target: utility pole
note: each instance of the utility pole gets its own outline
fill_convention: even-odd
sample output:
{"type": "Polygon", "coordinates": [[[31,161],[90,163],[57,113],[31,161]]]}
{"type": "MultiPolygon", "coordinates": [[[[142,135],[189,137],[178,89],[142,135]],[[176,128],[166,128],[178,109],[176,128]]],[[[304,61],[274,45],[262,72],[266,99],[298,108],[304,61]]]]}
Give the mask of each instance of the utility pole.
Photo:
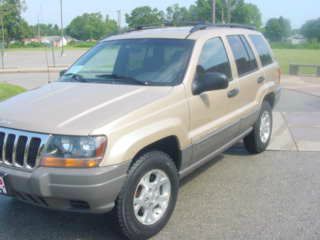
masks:
{"type": "Polygon", "coordinates": [[[1,23],[2,35],[1,33],[2,37],[1,52],[1,64],[3,70],[5,66],[4,65],[4,59],[5,43],[5,39],[4,24],[4,12],[0,12],[1,16],[1,23]]]}
{"type": "Polygon", "coordinates": [[[211,1],[212,5],[212,23],[215,24],[216,22],[216,0],[211,0],[212,2],[211,1]]]}
{"type": "Polygon", "coordinates": [[[225,4],[223,11],[222,11],[223,13],[225,9],[226,11],[226,21],[227,23],[231,23],[232,17],[232,4],[231,0],[224,0],[224,6],[225,4]]]}
{"type": "Polygon", "coordinates": [[[41,42],[41,35],[40,20],[40,16],[38,16],[37,22],[38,22],[37,26],[37,30],[38,40],[40,44],[41,42]]]}
{"type": "Polygon", "coordinates": [[[121,10],[119,10],[117,11],[118,17],[118,28],[120,33],[121,27],[121,22],[122,18],[121,20],[122,17],[121,10]]]}
{"type": "Polygon", "coordinates": [[[64,56],[64,33],[63,18],[63,0],[60,0],[60,9],[61,25],[61,56],[64,56]]]}

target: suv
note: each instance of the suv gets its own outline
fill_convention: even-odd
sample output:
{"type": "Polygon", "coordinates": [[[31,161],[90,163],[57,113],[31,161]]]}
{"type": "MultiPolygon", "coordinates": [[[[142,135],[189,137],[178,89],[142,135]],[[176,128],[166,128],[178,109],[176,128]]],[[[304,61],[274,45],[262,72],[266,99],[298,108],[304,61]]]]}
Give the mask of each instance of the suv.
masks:
{"type": "Polygon", "coordinates": [[[193,27],[143,28],[107,38],[86,53],[55,82],[12,98],[0,104],[0,193],[14,197],[25,202],[48,208],[89,213],[105,213],[112,210],[124,235],[130,239],[146,239],[158,233],[167,223],[175,207],[179,186],[179,180],[243,139],[245,146],[250,153],[262,153],[269,144],[272,130],[272,110],[279,98],[280,90],[280,72],[278,63],[274,59],[269,46],[262,34],[248,27],[231,25],[201,25],[193,27]]]}

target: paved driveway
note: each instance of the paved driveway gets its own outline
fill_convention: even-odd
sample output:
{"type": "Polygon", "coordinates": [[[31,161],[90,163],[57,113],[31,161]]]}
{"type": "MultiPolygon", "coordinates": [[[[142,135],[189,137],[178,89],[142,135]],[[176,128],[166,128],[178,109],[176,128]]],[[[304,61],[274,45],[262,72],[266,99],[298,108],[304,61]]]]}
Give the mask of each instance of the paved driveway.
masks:
{"type": "MultiPolygon", "coordinates": [[[[249,156],[241,148],[235,148],[205,166],[189,177],[183,182],[176,210],[171,220],[163,232],[153,239],[157,240],[204,239],[212,240],[217,239],[241,239],[245,240],[270,239],[320,239],[320,206],[319,202],[320,196],[320,153],[268,152],[261,155],[249,156]]],[[[104,215],[95,216],[63,213],[38,208],[23,204],[16,201],[0,197],[0,239],[30,240],[39,239],[48,240],[52,239],[67,240],[109,240],[122,238],[113,231],[112,219],[108,216],[104,215]]]]}

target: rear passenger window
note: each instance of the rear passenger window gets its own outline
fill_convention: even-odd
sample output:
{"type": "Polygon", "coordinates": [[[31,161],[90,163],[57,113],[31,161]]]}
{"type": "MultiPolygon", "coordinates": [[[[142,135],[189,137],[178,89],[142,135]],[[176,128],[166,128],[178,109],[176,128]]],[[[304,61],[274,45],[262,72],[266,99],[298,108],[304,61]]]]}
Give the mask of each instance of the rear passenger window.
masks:
{"type": "Polygon", "coordinates": [[[225,47],[221,39],[219,38],[214,38],[207,41],[204,46],[200,57],[199,65],[207,72],[215,72],[224,74],[229,78],[227,79],[232,80],[232,77],[230,64],[227,53],[226,52],[225,47]]]}
{"type": "Polygon", "coordinates": [[[271,52],[269,47],[263,37],[259,35],[251,35],[249,36],[257,51],[261,60],[263,66],[266,66],[274,62],[273,61],[273,60],[271,52]]]}
{"type": "Polygon", "coordinates": [[[246,39],[244,36],[229,36],[228,39],[231,48],[235,59],[238,71],[239,76],[242,76],[254,71],[258,68],[256,59],[253,52],[246,39]]]}

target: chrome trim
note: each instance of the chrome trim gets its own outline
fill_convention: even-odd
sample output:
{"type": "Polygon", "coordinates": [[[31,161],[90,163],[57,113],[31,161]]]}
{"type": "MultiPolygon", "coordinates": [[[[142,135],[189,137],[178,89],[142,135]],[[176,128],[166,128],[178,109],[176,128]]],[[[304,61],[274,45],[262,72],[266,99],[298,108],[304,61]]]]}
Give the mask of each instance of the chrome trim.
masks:
{"type": "Polygon", "coordinates": [[[30,171],[38,167],[40,162],[40,156],[44,148],[48,141],[49,135],[45,134],[35,133],[26,131],[4,128],[0,127],[0,133],[1,131],[4,135],[4,139],[2,151],[2,156],[0,159],[0,166],[3,165],[10,167],[26,170],[30,171]],[[35,161],[35,166],[30,166],[28,162],[28,157],[32,139],[40,139],[40,144],[35,161]],[[23,163],[21,166],[17,161],[17,149],[20,137],[26,137],[27,139],[25,146],[25,148],[23,158],[23,163]],[[6,154],[6,150],[8,143],[8,136],[10,135],[14,135],[15,137],[12,155],[12,163],[8,161],[6,154]]]}
{"type": "Polygon", "coordinates": [[[8,134],[7,135],[4,131],[5,136],[4,134],[4,137],[2,149],[2,159],[0,159],[0,165],[2,161],[3,162],[4,162],[6,157],[5,154],[6,156],[6,149],[8,134]]]}
{"type": "Polygon", "coordinates": [[[20,136],[15,135],[14,142],[13,150],[12,155],[12,165],[16,167],[20,167],[19,166],[16,162],[16,156],[17,146],[20,136]]]}
{"type": "Polygon", "coordinates": [[[31,139],[32,138],[27,138],[26,146],[24,154],[23,167],[26,168],[27,168],[27,162],[28,158],[29,150],[31,139]]]}

